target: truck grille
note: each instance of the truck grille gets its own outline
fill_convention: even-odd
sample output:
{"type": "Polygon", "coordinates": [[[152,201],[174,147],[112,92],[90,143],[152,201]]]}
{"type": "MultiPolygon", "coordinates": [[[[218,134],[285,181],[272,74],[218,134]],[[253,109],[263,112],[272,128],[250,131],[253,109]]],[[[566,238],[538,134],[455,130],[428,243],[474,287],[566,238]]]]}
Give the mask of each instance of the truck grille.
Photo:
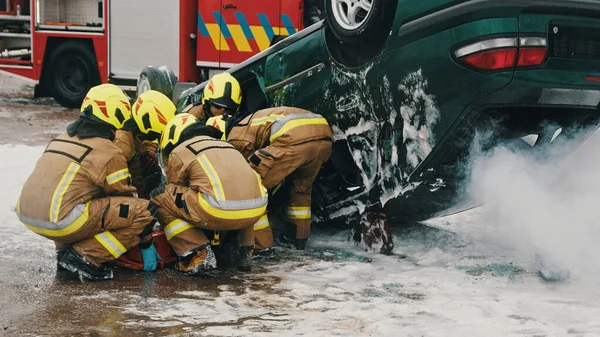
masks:
{"type": "Polygon", "coordinates": [[[550,26],[550,32],[551,48],[550,53],[550,57],[582,59],[600,59],[600,31],[592,28],[561,26],[550,26]]]}

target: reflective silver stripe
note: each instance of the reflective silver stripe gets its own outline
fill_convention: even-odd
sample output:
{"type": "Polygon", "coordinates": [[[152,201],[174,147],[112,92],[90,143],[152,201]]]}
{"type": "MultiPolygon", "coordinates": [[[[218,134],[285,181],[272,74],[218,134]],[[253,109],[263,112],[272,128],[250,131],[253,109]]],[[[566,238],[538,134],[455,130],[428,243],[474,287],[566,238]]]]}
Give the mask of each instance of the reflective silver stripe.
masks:
{"type": "Polygon", "coordinates": [[[312,113],[309,113],[305,114],[293,114],[287,115],[273,123],[271,129],[271,133],[270,135],[272,136],[280,130],[285,124],[291,120],[296,119],[318,118],[324,118],[321,115],[312,113]]]}
{"type": "Polygon", "coordinates": [[[241,210],[254,209],[262,207],[266,205],[268,201],[268,196],[254,199],[240,200],[225,200],[217,201],[211,196],[207,194],[201,192],[201,197],[208,202],[209,205],[215,208],[222,210],[230,210],[232,211],[237,210],[241,210]]]}
{"type": "Polygon", "coordinates": [[[263,217],[263,218],[254,224],[254,228],[261,227],[263,227],[264,225],[265,228],[269,226],[270,225],[268,217],[263,217]]]}
{"type": "MultiPolygon", "coordinates": [[[[125,253],[126,251],[122,249],[123,247],[117,244],[118,242],[119,241],[115,242],[112,240],[117,240],[114,236],[110,235],[111,236],[107,235],[107,232],[104,232],[97,234],[97,237],[101,239],[101,243],[103,243],[109,245],[116,254],[117,252],[118,256],[119,256],[125,253]]],[[[113,253],[112,250],[111,253],[113,253]]]]}
{"type": "Polygon", "coordinates": [[[130,176],[128,169],[123,169],[111,174],[106,177],[106,180],[109,185],[113,184],[130,176]]]}
{"type": "Polygon", "coordinates": [[[174,235],[170,235],[183,227],[187,226],[191,226],[190,224],[183,220],[180,220],[179,222],[174,225],[172,225],[169,227],[165,229],[165,236],[168,238],[172,237],[174,235]]]}
{"type": "Polygon", "coordinates": [[[85,209],[86,205],[85,203],[76,205],[73,210],[62,219],[56,223],[48,221],[31,218],[18,213],[17,214],[20,221],[34,227],[42,228],[52,230],[60,230],[65,228],[69,226],[82,215],[85,209]]]}
{"type": "Polygon", "coordinates": [[[305,215],[311,215],[311,211],[309,210],[299,211],[295,211],[289,210],[288,213],[290,216],[305,215]]]}

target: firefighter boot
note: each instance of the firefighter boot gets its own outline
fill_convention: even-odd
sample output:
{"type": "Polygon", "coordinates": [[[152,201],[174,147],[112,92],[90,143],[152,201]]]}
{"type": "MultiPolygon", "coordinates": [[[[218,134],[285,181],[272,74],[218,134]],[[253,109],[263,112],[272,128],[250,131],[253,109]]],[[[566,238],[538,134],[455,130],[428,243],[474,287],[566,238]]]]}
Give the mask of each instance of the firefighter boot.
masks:
{"type": "Polygon", "coordinates": [[[253,259],[257,260],[262,259],[269,259],[274,258],[276,257],[276,253],[274,248],[273,247],[269,247],[264,249],[258,250],[255,249],[253,253],[253,259]]]}
{"type": "Polygon", "coordinates": [[[64,256],[68,249],[66,248],[62,248],[58,249],[57,247],[56,252],[56,254],[57,270],[62,271],[67,271],[67,269],[63,268],[59,263],[63,256],[64,256]]]}
{"type": "Polygon", "coordinates": [[[200,274],[204,272],[212,270],[217,268],[217,261],[214,253],[210,245],[206,244],[195,251],[186,256],[181,258],[179,262],[176,265],[176,269],[180,272],[187,275],[191,275],[200,274]]]}
{"type": "Polygon", "coordinates": [[[91,281],[109,280],[113,278],[113,272],[111,269],[101,266],[96,266],[80,255],[72,248],[69,248],[62,256],[58,264],[63,268],[79,276],[79,278],[91,281]]]}
{"type": "Polygon", "coordinates": [[[243,246],[238,249],[236,259],[236,265],[238,269],[238,270],[245,271],[249,271],[251,270],[253,255],[253,247],[249,246],[243,246]]]}

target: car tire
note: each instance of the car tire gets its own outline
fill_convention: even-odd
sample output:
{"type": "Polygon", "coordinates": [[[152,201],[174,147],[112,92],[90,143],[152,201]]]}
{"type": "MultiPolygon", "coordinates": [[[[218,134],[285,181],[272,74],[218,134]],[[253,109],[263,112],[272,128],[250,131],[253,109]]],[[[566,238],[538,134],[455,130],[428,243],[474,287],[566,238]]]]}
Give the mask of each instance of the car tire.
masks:
{"type": "Polygon", "coordinates": [[[66,41],[55,48],[52,52],[49,59],[49,69],[51,69],[48,83],[51,96],[60,104],[66,107],[73,108],[79,108],[89,89],[92,87],[101,83],[98,69],[96,59],[90,47],[81,41],[66,41]]]}
{"type": "Polygon", "coordinates": [[[390,11],[395,12],[395,8],[391,7],[397,5],[397,0],[325,0],[326,19],[332,33],[341,41],[355,45],[363,43],[369,42],[374,38],[382,36],[387,36],[390,28],[389,25],[390,21],[388,18],[390,11]]]}
{"type": "Polygon", "coordinates": [[[137,82],[136,98],[146,91],[151,90],[159,91],[171,99],[173,98],[173,92],[175,85],[178,81],[178,79],[173,70],[164,66],[158,67],[148,66],[143,68],[137,82]]]}
{"type": "Polygon", "coordinates": [[[183,93],[188,90],[195,87],[197,84],[193,82],[179,82],[175,84],[173,91],[173,97],[171,98],[175,106],[177,106],[183,93]]]}

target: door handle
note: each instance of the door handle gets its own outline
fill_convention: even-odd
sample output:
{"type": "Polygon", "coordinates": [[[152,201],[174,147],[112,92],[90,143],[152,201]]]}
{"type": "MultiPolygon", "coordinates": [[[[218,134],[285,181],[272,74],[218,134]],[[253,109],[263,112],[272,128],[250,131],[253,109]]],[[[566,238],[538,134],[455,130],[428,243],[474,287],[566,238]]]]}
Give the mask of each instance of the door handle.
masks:
{"type": "Polygon", "coordinates": [[[237,6],[236,6],[232,4],[225,4],[227,5],[223,5],[223,9],[237,9],[237,6]]]}

